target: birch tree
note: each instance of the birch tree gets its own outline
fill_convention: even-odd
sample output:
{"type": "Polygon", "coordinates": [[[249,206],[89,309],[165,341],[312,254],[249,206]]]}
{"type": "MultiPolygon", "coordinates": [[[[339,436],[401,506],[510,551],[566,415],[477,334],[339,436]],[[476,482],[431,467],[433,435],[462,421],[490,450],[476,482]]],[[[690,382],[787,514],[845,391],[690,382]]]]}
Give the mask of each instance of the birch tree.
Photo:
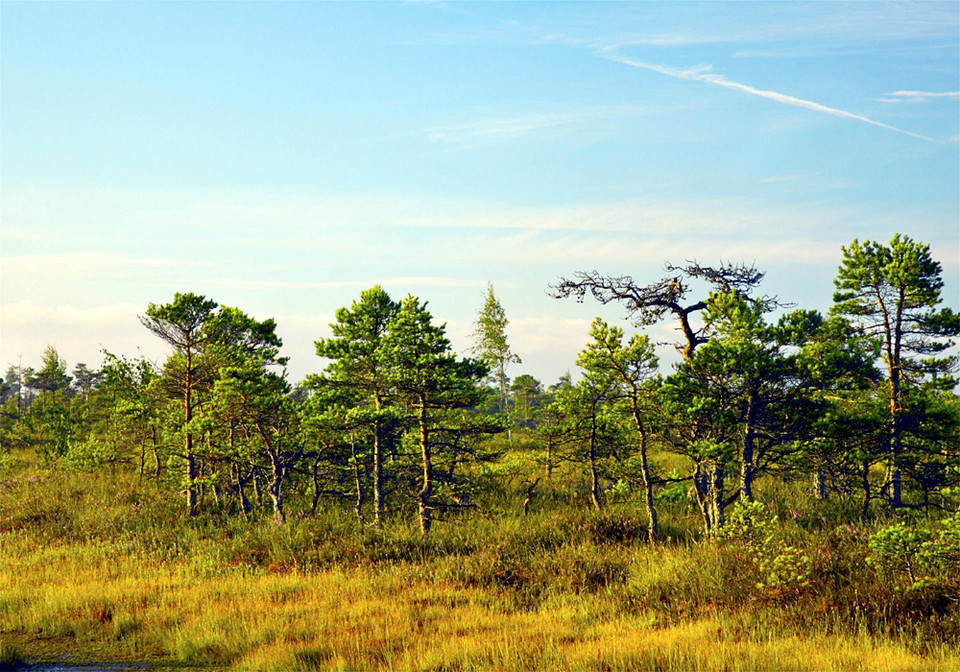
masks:
{"type": "Polygon", "coordinates": [[[506,369],[509,364],[522,362],[520,357],[510,350],[506,330],[509,321],[502,306],[494,293],[493,285],[489,283],[484,305],[478,314],[474,336],[476,344],[473,351],[483,363],[488,366],[496,382],[498,391],[498,407],[501,414],[507,410],[508,393],[506,369]]]}

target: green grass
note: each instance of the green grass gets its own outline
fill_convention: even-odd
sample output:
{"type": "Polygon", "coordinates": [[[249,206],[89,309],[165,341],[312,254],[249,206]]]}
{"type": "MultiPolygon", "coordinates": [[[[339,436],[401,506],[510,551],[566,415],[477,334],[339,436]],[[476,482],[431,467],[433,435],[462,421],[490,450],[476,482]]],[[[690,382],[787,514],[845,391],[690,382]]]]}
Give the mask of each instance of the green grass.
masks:
{"type": "Polygon", "coordinates": [[[791,486],[773,483],[757,488],[781,515],[777,538],[809,559],[809,580],[758,588],[756,549],[740,542],[699,541],[699,521],[685,502],[660,504],[665,541],[647,544],[641,503],[626,496],[601,513],[591,511],[577,489],[577,477],[560,469],[523,517],[520,482],[526,475],[522,452],[486,492],[479,509],[446,517],[424,541],[411,517],[395,511],[382,531],[359,522],[348,508],[329,501],[314,519],[297,515],[301,502],[291,494],[289,524],[277,527],[267,515],[249,522],[212,507],[195,519],[186,519],[171,494],[123,473],[43,471],[25,460],[21,471],[0,481],[0,664],[44,660],[69,652],[79,660],[136,660],[224,669],[639,670],[649,669],[956,670],[960,631],[957,576],[932,577],[921,586],[896,583],[866,564],[870,537],[880,526],[849,525],[836,504],[819,505],[791,486]]]}

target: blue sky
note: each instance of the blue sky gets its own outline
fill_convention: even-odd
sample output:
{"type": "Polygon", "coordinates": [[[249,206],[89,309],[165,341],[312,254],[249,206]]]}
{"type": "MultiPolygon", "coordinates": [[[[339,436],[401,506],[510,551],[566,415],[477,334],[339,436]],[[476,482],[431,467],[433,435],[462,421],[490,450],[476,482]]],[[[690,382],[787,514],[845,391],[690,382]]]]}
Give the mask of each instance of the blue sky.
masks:
{"type": "MultiPolygon", "coordinates": [[[[841,246],[856,238],[887,241],[898,231],[928,243],[944,267],[945,303],[960,308],[960,5],[954,2],[858,3],[511,3],[425,2],[391,3],[54,3],[4,2],[0,8],[0,365],[35,365],[51,343],[70,363],[99,364],[101,350],[160,358],[165,350],[136,320],[150,302],[163,303],[188,290],[278,322],[294,381],[323,365],[312,353],[335,311],[378,282],[397,299],[410,292],[425,299],[464,353],[489,281],[511,319],[509,339],[523,361],[508,373],[530,373],[548,384],[572,367],[594,314],[621,321],[620,309],[550,299],[545,290],[560,277],[582,269],[631,275],[641,284],[659,279],[664,261],[747,261],[768,272],[763,290],[804,307],[828,310],[841,246]]],[[[655,337],[672,340],[671,328],[660,327],[655,337]]]]}

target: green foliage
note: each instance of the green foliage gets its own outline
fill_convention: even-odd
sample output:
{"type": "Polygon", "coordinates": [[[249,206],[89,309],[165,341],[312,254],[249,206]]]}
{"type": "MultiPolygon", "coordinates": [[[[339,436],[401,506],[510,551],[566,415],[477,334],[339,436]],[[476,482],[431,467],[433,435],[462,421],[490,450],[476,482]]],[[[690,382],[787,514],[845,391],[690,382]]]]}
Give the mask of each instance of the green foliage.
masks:
{"type": "Polygon", "coordinates": [[[908,588],[915,590],[927,585],[946,582],[956,584],[960,571],[960,512],[941,521],[937,532],[921,527],[911,527],[902,521],[883,528],[870,537],[869,543],[871,555],[867,557],[867,563],[874,568],[886,579],[898,585],[906,583],[908,588]]]}
{"type": "MultiPolygon", "coordinates": [[[[885,484],[891,506],[898,507],[903,504],[901,492],[905,445],[911,434],[923,442],[928,439],[921,424],[910,423],[907,398],[910,388],[919,388],[933,381],[942,389],[952,387],[956,381],[951,377],[956,357],[941,355],[954,344],[949,339],[960,334],[960,316],[949,308],[939,308],[943,284],[941,264],[930,257],[929,245],[920,243],[898,233],[885,245],[870,241],[860,242],[855,239],[851,245],[843,248],[843,258],[835,283],[833,314],[849,316],[857,323],[863,334],[876,340],[887,375],[886,397],[888,402],[886,459],[889,481],[885,484]]],[[[921,482],[926,494],[930,489],[921,482]]]]}
{"type": "Polygon", "coordinates": [[[755,588],[765,595],[778,597],[796,594],[803,589],[809,587],[812,567],[811,558],[796,546],[787,543],[781,526],[775,514],[763,504],[757,501],[749,502],[737,501],[726,524],[716,532],[716,538],[722,541],[727,540],[741,544],[747,549],[749,558],[755,569],[758,580],[755,588]]]}

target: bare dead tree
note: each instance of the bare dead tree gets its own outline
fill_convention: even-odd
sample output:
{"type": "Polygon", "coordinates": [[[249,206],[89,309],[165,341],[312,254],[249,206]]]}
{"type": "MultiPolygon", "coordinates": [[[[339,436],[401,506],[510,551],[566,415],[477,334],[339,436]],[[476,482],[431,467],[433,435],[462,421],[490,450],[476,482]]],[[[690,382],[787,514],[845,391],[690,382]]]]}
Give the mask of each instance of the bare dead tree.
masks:
{"type": "MultiPolygon", "coordinates": [[[[637,285],[631,276],[605,276],[596,271],[574,273],[571,278],[561,278],[557,284],[550,286],[548,294],[555,298],[574,298],[581,303],[588,294],[602,304],[618,302],[624,305],[634,326],[648,326],[661,321],[671,313],[678,321],[685,341],[676,347],[686,361],[691,359],[696,348],[709,340],[710,335],[705,327],[695,325],[692,320],[694,314],[706,308],[706,298],[693,301],[690,297],[692,280],[699,280],[707,283],[719,291],[735,292],[748,297],[763,279],[764,274],[751,265],[722,262],[717,266],[706,266],[694,261],[688,261],[681,267],[666,262],[665,267],[668,276],[646,286],[637,285]]],[[[783,305],[774,297],[762,296],[758,299],[767,311],[783,305]]]]}

